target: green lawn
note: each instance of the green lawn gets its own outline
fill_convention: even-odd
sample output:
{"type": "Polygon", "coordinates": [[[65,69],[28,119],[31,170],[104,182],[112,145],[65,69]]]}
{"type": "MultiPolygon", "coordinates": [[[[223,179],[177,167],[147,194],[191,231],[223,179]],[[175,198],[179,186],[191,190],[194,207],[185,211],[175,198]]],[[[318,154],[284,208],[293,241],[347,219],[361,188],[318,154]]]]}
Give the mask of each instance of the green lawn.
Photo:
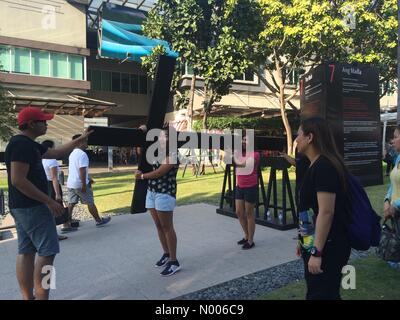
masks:
{"type": "MultiPolygon", "coordinates": [[[[105,173],[92,175],[96,182],[94,186],[94,192],[96,203],[101,212],[124,212],[129,211],[132,198],[132,194],[134,178],[132,173],[105,173]]],[[[189,169],[186,173],[184,178],[182,178],[182,169],[178,171],[177,180],[178,186],[177,201],[177,205],[181,205],[204,202],[215,205],[219,205],[220,197],[224,175],[220,167],[217,169],[218,173],[214,174],[211,168],[207,168],[206,175],[196,177],[192,175],[189,169]]],[[[367,187],[366,190],[376,211],[381,214],[383,205],[382,200],[387,188],[388,180],[385,176],[385,185],[367,187]]],[[[265,186],[267,189],[269,174],[269,170],[264,170],[263,174],[265,186]]],[[[294,184],[295,174],[293,169],[289,172],[292,188],[294,192],[294,184]]],[[[278,173],[277,178],[277,188],[281,191],[281,177],[278,173]]],[[[278,191],[278,201],[281,198],[278,191]]]]}
{"type": "MultiPolygon", "coordinates": [[[[95,200],[100,212],[106,213],[115,212],[128,212],[131,204],[134,179],[132,173],[103,173],[91,175],[95,181],[94,190],[95,200]]],[[[197,178],[191,174],[189,167],[183,179],[181,168],[178,173],[178,185],[177,204],[180,205],[203,202],[215,205],[219,205],[219,201],[222,188],[222,184],[224,175],[221,168],[217,168],[218,173],[214,174],[211,168],[207,168],[206,175],[197,178]]],[[[389,179],[385,176],[385,183],[382,185],[367,187],[366,190],[373,206],[378,213],[381,214],[383,205],[382,200],[386,191],[389,179]]],[[[0,189],[7,189],[7,182],[4,172],[0,177],[0,189]]],[[[288,172],[291,180],[292,189],[294,192],[294,184],[295,174],[293,168],[288,172]]],[[[267,189],[269,174],[269,170],[265,169],[263,172],[265,186],[267,189]]],[[[277,184],[278,190],[281,190],[281,177],[278,173],[277,178],[278,182],[277,184]]]]}
{"type": "Polygon", "coordinates": [[[7,180],[5,177],[1,176],[0,179],[0,189],[8,190],[6,189],[8,189],[7,180]]]}
{"type": "MultiPolygon", "coordinates": [[[[368,256],[368,257],[355,260],[351,265],[355,266],[356,276],[356,289],[352,290],[350,289],[341,291],[342,299],[349,300],[400,300],[400,272],[389,267],[387,263],[374,256],[368,256]]],[[[304,300],[306,291],[305,281],[298,281],[300,282],[293,283],[262,296],[260,299],[271,300],[304,300]]]]}
{"type": "MultiPolygon", "coordinates": [[[[94,190],[95,200],[98,207],[101,212],[124,212],[129,211],[131,203],[134,178],[132,173],[118,173],[116,174],[106,173],[93,175],[95,181],[94,190]]],[[[217,174],[213,173],[212,168],[207,168],[206,175],[196,177],[192,175],[191,170],[187,170],[184,178],[182,178],[183,169],[180,169],[177,176],[178,191],[177,192],[177,206],[195,203],[207,203],[215,205],[219,205],[224,175],[221,168],[217,168],[217,174]]],[[[269,170],[264,170],[263,175],[266,186],[268,184],[269,170]]],[[[278,181],[277,188],[281,191],[280,175],[277,176],[278,181]]],[[[294,171],[290,171],[290,177],[294,182],[294,171]]],[[[294,191],[294,183],[292,183],[292,188],[294,191]]],[[[278,195],[278,199],[282,198],[278,195]]]]}
{"type": "MultiPolygon", "coordinates": [[[[118,173],[114,174],[108,173],[96,174],[92,176],[97,183],[93,186],[96,204],[101,212],[126,212],[130,210],[134,183],[133,173],[118,173]]],[[[180,205],[203,202],[217,204],[219,200],[219,196],[222,188],[223,174],[219,168],[219,173],[215,174],[211,173],[213,171],[208,169],[205,175],[197,178],[187,171],[184,178],[182,178],[182,169],[178,173],[178,187],[177,204],[180,205]]]]}

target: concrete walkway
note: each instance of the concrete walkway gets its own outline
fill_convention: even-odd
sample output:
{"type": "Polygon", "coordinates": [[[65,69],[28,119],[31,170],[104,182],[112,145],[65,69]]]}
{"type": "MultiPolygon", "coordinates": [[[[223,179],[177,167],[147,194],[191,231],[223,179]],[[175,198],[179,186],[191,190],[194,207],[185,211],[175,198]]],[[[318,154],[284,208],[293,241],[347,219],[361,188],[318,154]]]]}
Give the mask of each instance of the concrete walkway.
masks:
{"type": "MultiPolygon", "coordinates": [[[[158,274],[162,269],[155,268],[154,264],[162,254],[155,227],[149,214],[125,215],[113,217],[110,224],[100,229],[94,227],[94,223],[90,221],[83,223],[79,231],[68,234],[70,239],[60,242],[61,252],[56,259],[56,289],[51,292],[51,299],[170,299],[296,259],[295,252],[295,230],[283,232],[257,225],[255,240],[256,248],[246,251],[235,243],[242,237],[241,229],[238,220],[215,213],[216,207],[204,204],[177,207],[174,219],[178,240],[178,259],[182,266],[182,270],[172,277],[162,277],[158,274]]],[[[15,275],[15,261],[17,249],[16,238],[0,241],[0,299],[19,299],[20,295],[15,275]]]]}

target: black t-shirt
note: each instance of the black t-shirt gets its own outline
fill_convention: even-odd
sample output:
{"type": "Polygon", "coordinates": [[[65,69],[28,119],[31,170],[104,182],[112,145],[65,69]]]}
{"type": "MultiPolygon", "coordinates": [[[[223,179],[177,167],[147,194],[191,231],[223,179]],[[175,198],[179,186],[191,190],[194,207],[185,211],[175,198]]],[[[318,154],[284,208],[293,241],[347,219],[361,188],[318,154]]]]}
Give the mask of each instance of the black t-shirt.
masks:
{"type": "Polygon", "coordinates": [[[296,186],[298,189],[301,185],[306,172],[308,169],[310,165],[310,160],[304,155],[300,153],[299,152],[296,156],[295,160],[296,162],[296,186]]]}
{"type": "Polygon", "coordinates": [[[333,239],[342,238],[346,236],[347,231],[345,203],[346,199],[342,189],[339,177],[335,168],[327,158],[321,155],[309,168],[306,172],[303,178],[302,184],[299,191],[299,212],[303,212],[311,209],[314,213],[313,222],[315,224],[318,213],[318,207],[317,192],[327,192],[336,194],[334,215],[328,239],[333,239]]]}
{"type": "Polygon", "coordinates": [[[47,194],[48,192],[48,187],[46,175],[42,163],[42,156],[47,150],[47,148],[29,138],[29,137],[22,135],[17,135],[12,137],[5,151],[5,160],[8,176],[9,200],[9,209],[20,208],[28,208],[37,206],[42,204],[42,203],[27,197],[11,184],[11,162],[20,162],[29,164],[29,170],[27,175],[27,179],[38,188],[38,189],[47,194]]]}

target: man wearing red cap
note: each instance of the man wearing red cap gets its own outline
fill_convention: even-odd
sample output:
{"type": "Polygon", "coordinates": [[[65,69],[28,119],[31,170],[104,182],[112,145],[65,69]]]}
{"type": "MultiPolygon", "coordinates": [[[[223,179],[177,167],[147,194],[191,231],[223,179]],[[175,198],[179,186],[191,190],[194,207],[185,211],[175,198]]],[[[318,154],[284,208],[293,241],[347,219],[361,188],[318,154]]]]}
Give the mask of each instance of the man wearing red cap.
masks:
{"type": "Polygon", "coordinates": [[[86,132],[78,139],[65,144],[56,149],[48,149],[34,141],[38,137],[45,134],[47,130],[47,121],[53,119],[53,114],[46,114],[39,108],[28,106],[20,111],[18,115],[18,122],[20,133],[12,137],[5,151],[5,160],[8,174],[9,206],[12,215],[15,221],[18,237],[18,253],[16,267],[16,273],[23,299],[48,299],[50,286],[41,282],[49,269],[53,264],[55,256],[59,251],[58,239],[54,217],[62,215],[64,211],[64,207],[48,196],[46,175],[42,163],[42,158],[58,159],[68,154],[80,143],[87,138],[90,133],[86,132]],[[36,252],[38,256],[35,262],[36,252]]]}

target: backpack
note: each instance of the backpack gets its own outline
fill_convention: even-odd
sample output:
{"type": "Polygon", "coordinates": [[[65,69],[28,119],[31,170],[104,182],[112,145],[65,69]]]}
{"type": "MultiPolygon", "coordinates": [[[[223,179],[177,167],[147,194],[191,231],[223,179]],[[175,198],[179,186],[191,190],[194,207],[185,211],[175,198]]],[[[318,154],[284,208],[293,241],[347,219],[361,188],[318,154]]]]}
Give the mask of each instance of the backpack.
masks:
{"type": "Polygon", "coordinates": [[[357,178],[351,174],[347,174],[347,179],[350,193],[350,197],[348,200],[348,209],[350,216],[350,222],[348,228],[348,233],[350,244],[353,249],[364,251],[369,249],[371,246],[375,247],[379,245],[381,233],[381,227],[380,222],[381,218],[374,210],[364,189],[357,178]]]}

